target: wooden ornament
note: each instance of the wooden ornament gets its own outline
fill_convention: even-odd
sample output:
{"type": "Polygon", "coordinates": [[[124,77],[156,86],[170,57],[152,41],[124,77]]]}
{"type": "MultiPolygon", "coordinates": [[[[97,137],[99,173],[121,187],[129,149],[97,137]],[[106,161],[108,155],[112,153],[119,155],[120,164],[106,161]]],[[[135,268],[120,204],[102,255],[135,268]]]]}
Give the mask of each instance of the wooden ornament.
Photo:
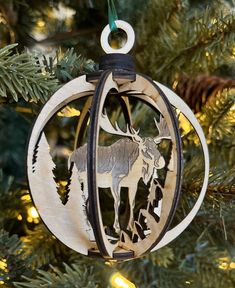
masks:
{"type": "MultiPolygon", "coordinates": [[[[45,224],[54,235],[67,246],[82,254],[113,260],[125,260],[139,257],[157,249],[167,244],[180,234],[190,223],[200,207],[206,190],[209,168],[209,160],[206,142],[199,124],[191,111],[183,101],[169,89],[145,76],[135,72],[132,59],[129,55],[121,54],[109,54],[102,58],[100,65],[100,71],[79,77],[71,81],[58,90],[48,101],[43,108],[34,125],[29,142],[27,163],[29,184],[32,197],[40,215],[45,224]],[[174,228],[169,231],[169,226],[173,218],[179,197],[182,178],[182,157],[181,138],[175,108],[179,109],[190,121],[198,134],[202,145],[205,163],[205,178],[200,196],[192,210],[186,218],[174,228]],[[87,99],[78,118],[77,124],[74,128],[75,136],[71,136],[73,141],[73,148],[66,158],[67,166],[64,171],[69,175],[66,184],[66,201],[61,201],[53,172],[56,166],[51,150],[50,142],[47,138],[47,126],[62,108],[87,99]],[[154,126],[155,133],[148,135],[141,127],[135,127],[136,123],[134,114],[135,108],[143,105],[152,116],[149,125],[154,126]],[[107,219],[102,210],[103,202],[109,199],[113,204],[113,219],[107,219]],[[125,212],[119,213],[123,194],[125,199],[125,212]],[[116,113],[117,108],[122,113],[113,121],[111,116],[116,113]],[[142,199],[145,195],[144,203],[135,203],[138,196],[142,199]],[[113,106],[116,100],[118,107],[113,106]]],[[[106,29],[101,39],[108,38],[106,29]]],[[[128,47],[134,44],[129,42],[128,47]]]]}

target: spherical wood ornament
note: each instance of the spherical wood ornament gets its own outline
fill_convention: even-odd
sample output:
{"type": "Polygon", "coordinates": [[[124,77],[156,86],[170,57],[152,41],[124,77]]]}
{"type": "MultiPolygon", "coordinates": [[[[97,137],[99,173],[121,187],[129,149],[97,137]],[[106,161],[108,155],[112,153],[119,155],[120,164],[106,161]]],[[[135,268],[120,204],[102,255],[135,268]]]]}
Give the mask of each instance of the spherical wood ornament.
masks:
{"type": "Polygon", "coordinates": [[[134,42],[134,34],[130,25],[123,21],[118,21],[118,26],[126,31],[129,40],[126,47],[114,54],[107,40],[110,32],[107,27],[103,31],[101,41],[107,53],[101,60],[100,68],[98,72],[76,78],[62,87],[48,100],[35,122],[29,142],[27,164],[29,185],[33,200],[43,221],[50,231],[64,244],[82,254],[113,260],[124,260],[140,257],[167,244],[178,236],[190,223],[199,209],[206,191],[209,169],[209,158],[206,142],[201,127],[189,107],[171,90],[145,76],[135,72],[132,57],[124,54],[130,50],[134,42]],[[180,132],[176,112],[177,108],[191,123],[199,137],[204,155],[205,169],[205,177],[201,192],[195,206],[181,223],[169,231],[169,226],[173,218],[179,198],[182,178],[183,161],[180,132]],[[59,122],[58,117],[62,117],[60,129],[70,123],[72,132],[63,139],[63,147],[67,146],[67,154],[56,154],[50,135],[50,122],[55,121],[59,122]],[[60,182],[64,182],[64,199],[59,192],[60,182]],[[62,175],[55,175],[59,167],[63,167],[62,175]],[[65,111],[78,111],[68,117],[65,111]]]}

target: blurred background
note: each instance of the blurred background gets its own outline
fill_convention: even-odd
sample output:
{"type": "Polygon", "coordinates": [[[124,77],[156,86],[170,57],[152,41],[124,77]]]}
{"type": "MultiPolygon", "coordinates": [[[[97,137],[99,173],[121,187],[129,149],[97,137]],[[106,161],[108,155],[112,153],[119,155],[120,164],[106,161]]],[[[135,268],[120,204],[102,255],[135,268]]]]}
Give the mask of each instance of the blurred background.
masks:
{"type": "MultiPolygon", "coordinates": [[[[118,18],[129,22],[134,28],[136,35],[136,42],[132,54],[135,58],[136,70],[173,89],[192,109],[203,128],[210,151],[210,176],[208,190],[203,206],[195,219],[183,234],[167,246],[145,257],[131,261],[112,265],[82,256],[66,247],[50,234],[40,219],[30,197],[26,176],[27,139],[29,138],[32,125],[43,104],[52,94],[64,84],[78,76],[97,70],[99,59],[103,52],[100,46],[100,33],[108,21],[108,6],[106,0],[0,0],[0,262],[0,287],[134,287],[181,288],[186,287],[199,288],[235,288],[235,114],[235,31],[234,0],[142,0],[115,1],[118,18]]],[[[196,201],[203,178],[203,160],[199,141],[190,124],[183,116],[179,114],[179,123],[182,136],[185,163],[183,187],[173,226],[185,217],[196,201]]],[[[62,114],[67,119],[51,122],[48,130],[51,138],[57,145],[56,154],[65,155],[69,152],[61,144],[66,142],[71,132],[68,119],[79,115],[79,109],[69,109],[62,114]]],[[[58,169],[56,173],[59,194],[63,196],[66,182],[58,169]]],[[[145,110],[136,106],[136,121],[140,123],[145,116],[145,110]]],[[[116,47],[124,36],[121,32],[118,38],[115,34],[110,41],[116,47]]],[[[146,123],[146,130],[151,129],[146,123]]]]}

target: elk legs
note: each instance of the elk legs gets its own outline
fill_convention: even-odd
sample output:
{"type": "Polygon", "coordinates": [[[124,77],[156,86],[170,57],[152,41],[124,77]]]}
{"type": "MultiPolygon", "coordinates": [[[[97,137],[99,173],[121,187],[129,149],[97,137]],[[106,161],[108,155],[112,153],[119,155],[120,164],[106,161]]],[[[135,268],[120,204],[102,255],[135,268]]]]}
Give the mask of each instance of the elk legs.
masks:
{"type": "MultiPolygon", "coordinates": [[[[134,216],[135,198],[137,189],[137,185],[132,185],[129,189],[128,193],[130,209],[129,221],[128,222],[127,229],[128,229],[132,230],[134,226],[134,216]]],[[[119,215],[120,197],[120,188],[119,186],[117,190],[113,189],[111,189],[112,194],[114,199],[114,205],[115,217],[113,226],[117,234],[118,233],[119,235],[121,228],[120,230],[119,215]]]]}
{"type": "Polygon", "coordinates": [[[129,220],[127,228],[131,230],[133,230],[134,226],[134,215],[135,199],[137,189],[137,185],[132,185],[134,186],[130,186],[129,189],[128,193],[129,199],[130,211],[129,220]]]}
{"type": "Polygon", "coordinates": [[[114,224],[113,226],[117,234],[118,233],[119,235],[120,231],[119,216],[119,212],[120,200],[118,197],[115,202],[114,200],[114,205],[115,217],[114,224]]]}
{"type": "Polygon", "coordinates": [[[120,231],[119,216],[120,197],[120,189],[119,184],[118,184],[114,182],[111,190],[114,200],[114,209],[115,215],[114,222],[113,226],[117,234],[118,233],[119,235],[120,231]]]}

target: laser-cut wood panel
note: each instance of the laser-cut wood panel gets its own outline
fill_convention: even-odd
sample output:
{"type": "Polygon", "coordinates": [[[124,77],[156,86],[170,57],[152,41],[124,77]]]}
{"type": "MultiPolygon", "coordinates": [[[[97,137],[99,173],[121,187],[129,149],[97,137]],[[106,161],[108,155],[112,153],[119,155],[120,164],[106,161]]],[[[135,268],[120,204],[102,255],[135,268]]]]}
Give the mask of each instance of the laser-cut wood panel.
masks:
{"type": "Polygon", "coordinates": [[[148,79],[138,74],[134,77],[131,72],[131,82],[126,75],[122,80],[122,74],[113,73],[109,71],[102,74],[98,81],[87,82],[84,76],[78,78],[68,83],[55,94],[44,107],[36,122],[30,139],[28,157],[28,173],[31,192],[36,206],[44,222],[56,237],[68,246],[81,253],[100,256],[110,259],[127,259],[141,256],[151,250],[162,238],[173,216],[179,195],[181,172],[181,152],[180,137],[177,127],[177,121],[171,106],[166,97],[156,85],[148,79]],[[90,122],[88,143],[75,149],[68,159],[71,175],[68,187],[68,201],[64,206],[59,198],[52,172],[54,165],[49,153],[49,146],[43,131],[45,126],[54,114],[67,104],[74,100],[93,94],[92,103],[88,99],[81,121],[84,122],[84,116],[90,109],[90,122]],[[128,105],[131,98],[137,99],[150,106],[160,116],[157,121],[154,117],[152,120],[156,128],[156,135],[152,137],[141,137],[138,130],[130,126],[131,120],[131,111],[128,105]],[[125,131],[121,130],[117,123],[112,123],[103,110],[105,99],[111,90],[117,92],[117,97],[124,98],[129,116],[129,122],[125,131]],[[110,188],[114,201],[115,218],[113,227],[114,233],[110,233],[110,228],[104,227],[103,222],[98,188],[110,188]],[[126,227],[120,227],[119,218],[120,191],[121,187],[127,187],[130,210],[126,227]],[[134,218],[135,199],[140,179],[145,183],[148,194],[148,203],[146,207],[138,212],[138,217],[134,218]],[[111,145],[99,146],[100,129],[108,134],[122,137],[111,145]],[[171,142],[170,160],[167,164],[157,147],[164,140],[171,142]],[[158,181],[158,170],[163,168],[167,169],[164,185],[158,181]]]}

